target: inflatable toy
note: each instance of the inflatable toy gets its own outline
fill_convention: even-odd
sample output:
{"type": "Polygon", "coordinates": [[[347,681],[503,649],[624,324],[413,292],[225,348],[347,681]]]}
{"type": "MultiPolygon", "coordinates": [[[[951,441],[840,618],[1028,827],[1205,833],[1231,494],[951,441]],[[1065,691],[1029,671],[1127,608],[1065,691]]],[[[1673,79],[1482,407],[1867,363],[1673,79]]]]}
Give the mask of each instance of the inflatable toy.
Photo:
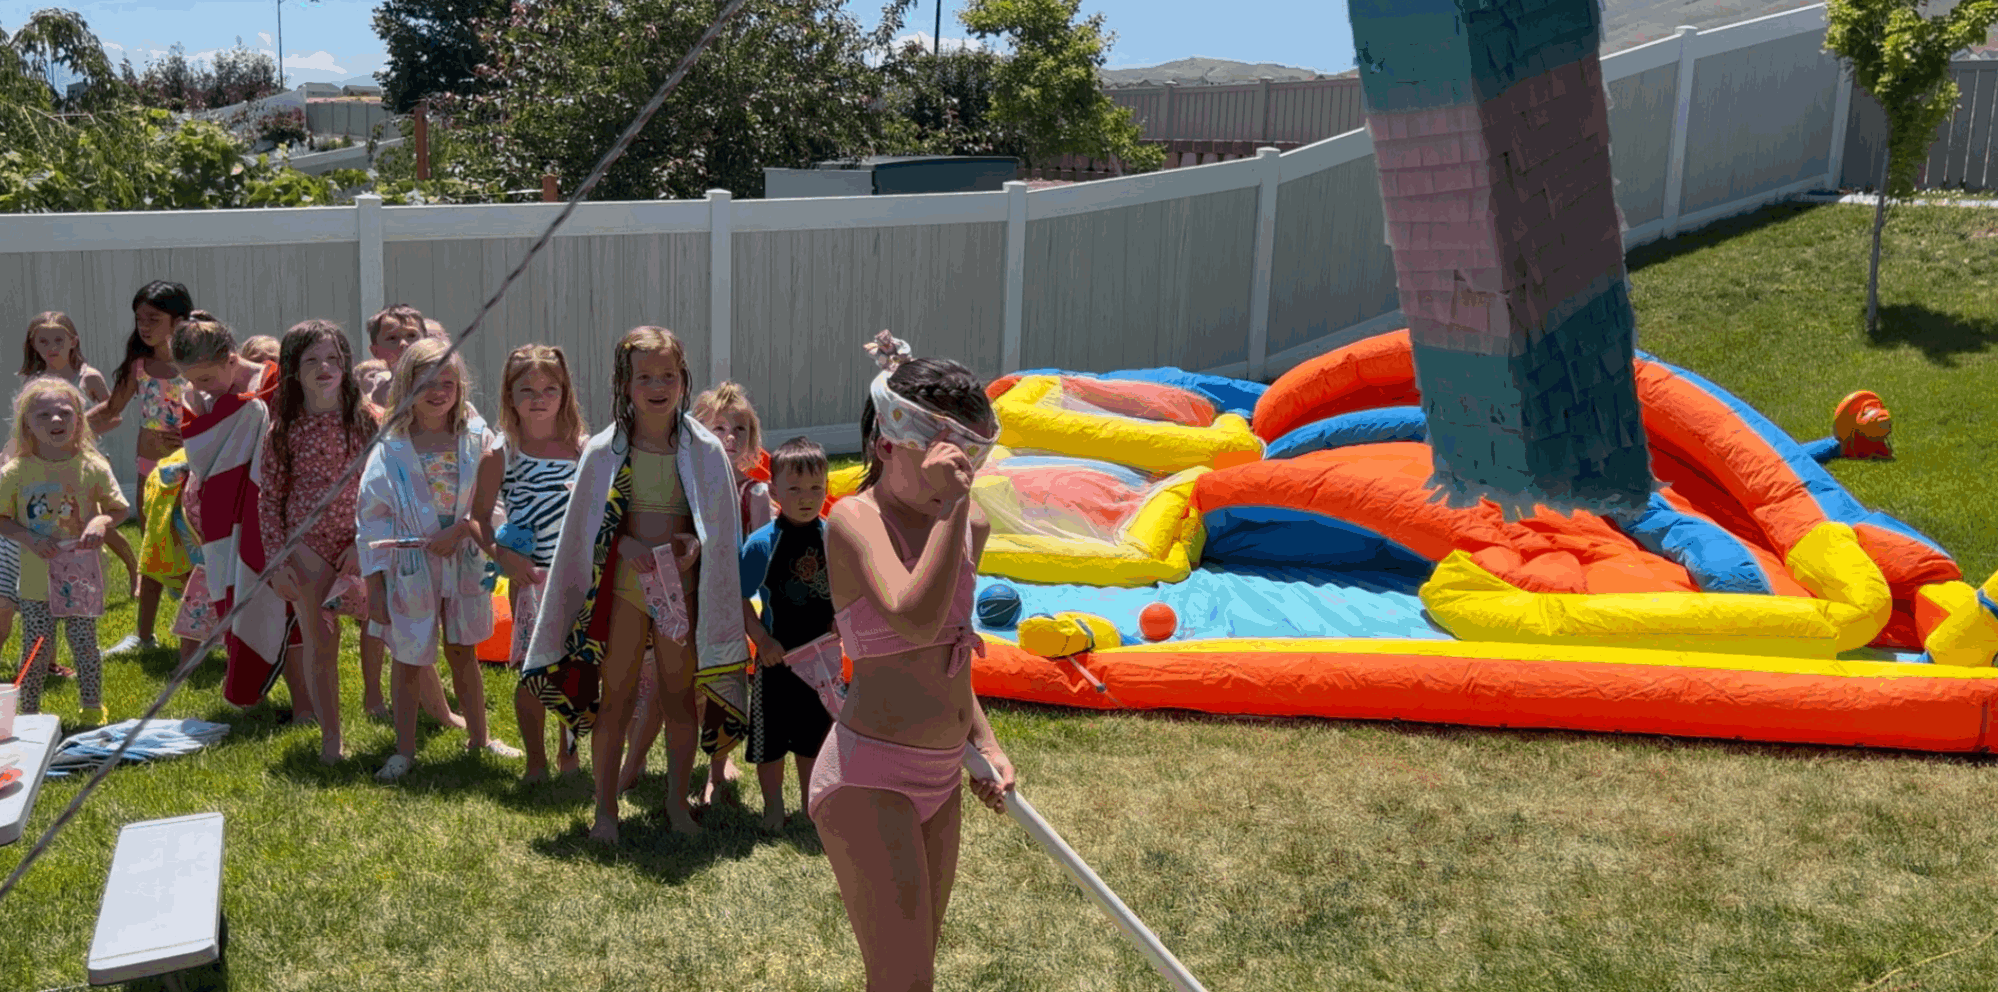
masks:
{"type": "MultiPolygon", "coordinates": [[[[1705,378],[1640,353],[1633,366],[1656,483],[1649,505],[1616,519],[1544,510],[1512,517],[1490,502],[1454,510],[1438,498],[1406,331],[1366,339],[1302,364],[1271,385],[1228,388],[1145,369],[1146,378],[1045,369],[992,382],[1003,438],[972,489],[994,530],[980,567],[982,588],[1004,581],[1022,603],[1017,633],[981,624],[988,651],[974,662],[974,689],[985,695],[1097,709],[1170,707],[1230,713],[1384,719],[1971,751],[1998,745],[1988,713],[1998,701],[1998,580],[1973,588],[1940,546],[1902,522],[1859,505],[1820,462],[1869,449],[1832,438],[1805,446],[1705,378]],[[1246,433],[1226,412],[1255,395],[1246,433]]],[[[1858,393],[1839,405],[1835,428],[1851,437],[1885,438],[1879,397],[1858,393]]]]}
{"type": "Polygon", "coordinates": [[[1141,634],[1146,641],[1154,642],[1166,640],[1172,636],[1177,626],[1177,616],[1169,606],[1161,602],[1156,602],[1143,608],[1139,615],[1139,625],[1141,634]]]}

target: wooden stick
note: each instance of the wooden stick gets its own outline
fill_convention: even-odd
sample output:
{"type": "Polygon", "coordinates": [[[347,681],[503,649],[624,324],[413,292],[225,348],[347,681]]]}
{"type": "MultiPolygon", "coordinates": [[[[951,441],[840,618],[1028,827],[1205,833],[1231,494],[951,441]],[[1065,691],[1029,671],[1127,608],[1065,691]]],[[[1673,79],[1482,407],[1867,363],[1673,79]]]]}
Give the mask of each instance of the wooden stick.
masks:
{"type": "MultiPolygon", "coordinates": [[[[1049,852],[1086,894],[1104,910],[1160,974],[1179,992],[1205,992],[1204,988],[1172,953],[1061,838],[1016,789],[1008,788],[1003,798],[1008,813],[1027,830],[1029,834],[1049,852]]],[[[995,781],[998,775],[986,759],[973,748],[966,746],[964,764],[974,778],[995,781]]]]}

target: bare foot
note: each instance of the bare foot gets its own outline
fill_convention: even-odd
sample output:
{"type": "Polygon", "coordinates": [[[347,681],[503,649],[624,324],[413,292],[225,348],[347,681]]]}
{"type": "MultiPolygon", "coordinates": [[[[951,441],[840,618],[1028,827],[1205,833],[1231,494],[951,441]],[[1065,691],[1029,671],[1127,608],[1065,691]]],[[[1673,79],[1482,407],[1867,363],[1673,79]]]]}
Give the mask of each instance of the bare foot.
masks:
{"type": "MultiPolygon", "coordinates": [[[[724,755],[721,761],[722,767],[720,781],[732,783],[738,781],[741,777],[740,767],[729,755],[724,755]]],[[[711,761],[711,778],[713,777],[711,761]]]]}
{"type": "Polygon", "coordinates": [[[364,703],[364,713],[369,718],[379,720],[386,720],[391,718],[391,712],[388,706],[379,700],[364,703]]]}
{"type": "Polygon", "coordinates": [[[704,786],[700,798],[700,805],[709,806],[718,804],[736,807],[740,807],[741,803],[736,794],[735,790],[721,787],[723,783],[719,782],[711,775],[704,786]]]}
{"type": "Polygon", "coordinates": [[[700,833],[701,828],[692,815],[691,811],[683,804],[669,806],[665,812],[673,832],[682,835],[694,835],[700,833]]]}
{"type": "Polygon", "coordinates": [[[563,755],[558,757],[557,764],[557,775],[566,776],[580,771],[580,765],[578,757],[574,755],[563,755]]]}
{"type": "Polygon", "coordinates": [[[597,816],[596,820],[588,835],[592,841],[604,844],[617,844],[619,837],[619,826],[617,817],[614,813],[608,816],[600,812],[597,816]]]}
{"type": "Polygon", "coordinates": [[[320,758],[321,763],[328,766],[336,765],[345,760],[346,756],[342,747],[336,745],[330,749],[323,748],[320,758]]]}
{"type": "Polygon", "coordinates": [[[763,832],[770,834],[777,834],[782,832],[787,822],[785,812],[781,806],[766,808],[759,825],[763,832]]]}
{"type": "Polygon", "coordinates": [[[539,765],[530,763],[522,775],[522,782],[527,783],[538,783],[547,781],[549,777],[545,763],[539,765]]]}

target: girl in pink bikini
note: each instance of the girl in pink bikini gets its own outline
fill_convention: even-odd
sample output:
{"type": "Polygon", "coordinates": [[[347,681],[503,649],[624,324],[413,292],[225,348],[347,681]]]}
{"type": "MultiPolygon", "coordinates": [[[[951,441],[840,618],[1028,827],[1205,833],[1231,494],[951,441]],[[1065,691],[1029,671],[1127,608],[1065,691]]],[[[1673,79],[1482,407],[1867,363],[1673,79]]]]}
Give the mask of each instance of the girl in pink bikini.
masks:
{"type": "Polygon", "coordinates": [[[807,805],[834,871],[863,957],[869,990],[932,988],[936,947],[956,869],[965,748],[974,747],[993,766],[997,781],[972,780],[972,790],[995,813],[1017,777],[972,691],[969,659],[984,649],[971,623],[976,565],[990,528],[969,494],[975,472],[991,450],[997,424],[980,382],[956,361],[907,358],[907,345],[884,333],[869,347],[885,370],[874,380],[860,421],[868,470],[859,493],[833,508],[825,536],[837,633],[853,666],[852,685],[814,769],[807,805]]]}

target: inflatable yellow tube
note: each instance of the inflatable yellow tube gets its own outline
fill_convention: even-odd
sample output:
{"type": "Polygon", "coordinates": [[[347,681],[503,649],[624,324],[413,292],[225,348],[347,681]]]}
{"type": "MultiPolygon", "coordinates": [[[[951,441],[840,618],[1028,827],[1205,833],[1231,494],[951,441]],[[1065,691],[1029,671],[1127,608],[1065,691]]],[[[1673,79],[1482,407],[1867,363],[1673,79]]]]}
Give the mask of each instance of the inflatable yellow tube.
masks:
{"type": "Polygon", "coordinates": [[[1960,581],[1923,586],[1918,592],[1917,613],[1918,623],[1928,619],[1923,635],[1924,647],[1935,664],[1970,667],[1990,667],[1998,657],[1998,612],[1986,605],[1986,601],[1998,604],[1998,574],[1994,574],[1980,590],[1960,581]]]}
{"type": "Polygon", "coordinates": [[[980,477],[973,492],[994,526],[979,563],[978,572],[1025,581],[1051,584],[1068,583],[1123,587],[1136,587],[1183,581],[1197,564],[1204,541],[1204,526],[1192,504],[1194,483],[1207,469],[1195,467],[1168,479],[1144,504],[1126,526],[1116,546],[1094,541],[1004,531],[1006,519],[1018,516],[1017,503],[1010,481],[1000,474],[980,477]]]}
{"type": "Polygon", "coordinates": [[[1442,627],[1460,640],[1541,644],[1563,644],[1829,659],[1869,644],[1884,627],[1893,607],[1884,575],[1860,547],[1850,526],[1830,522],[1819,525],[1794,547],[1785,562],[1794,577],[1816,595],[1816,599],[1714,593],[1561,594],[1528,592],[1513,586],[1481,567],[1464,551],[1454,551],[1443,560],[1419,593],[1429,612],[1442,627]]]}
{"type": "Polygon", "coordinates": [[[1155,474],[1168,474],[1197,466],[1222,467],[1261,460],[1263,444],[1240,415],[1222,414],[1208,428],[1067,410],[1048,402],[1062,384],[1056,375],[1025,376],[992,404],[1001,426],[998,442],[1009,447],[1108,461],[1155,474]]]}

